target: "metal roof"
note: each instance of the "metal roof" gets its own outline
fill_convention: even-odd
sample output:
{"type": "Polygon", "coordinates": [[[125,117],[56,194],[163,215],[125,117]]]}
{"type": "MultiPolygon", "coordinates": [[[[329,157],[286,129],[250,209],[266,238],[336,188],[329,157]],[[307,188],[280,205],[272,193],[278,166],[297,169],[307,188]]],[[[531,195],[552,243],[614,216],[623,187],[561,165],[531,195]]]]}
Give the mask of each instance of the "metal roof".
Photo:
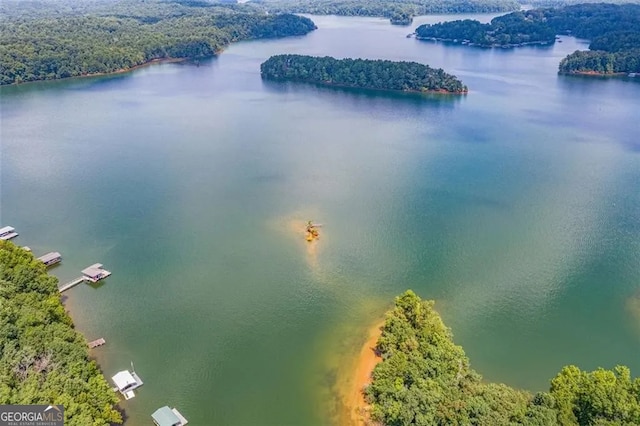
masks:
{"type": "Polygon", "coordinates": [[[2,234],[10,232],[14,232],[15,230],[14,228],[10,226],[5,226],[7,227],[0,228],[0,234],[2,234]]]}
{"type": "Polygon", "coordinates": [[[178,417],[167,405],[158,409],[152,414],[152,418],[158,426],[172,426],[181,425],[181,421],[178,417]]]}
{"type": "Polygon", "coordinates": [[[129,371],[125,370],[119,372],[111,378],[120,391],[132,385],[137,383],[136,379],[133,376],[129,371]]]}
{"type": "Polygon", "coordinates": [[[96,263],[82,270],[82,274],[87,275],[93,277],[98,275],[103,272],[102,266],[104,266],[102,264],[98,263],[96,263]]]}
{"type": "Polygon", "coordinates": [[[61,258],[61,254],[57,252],[51,252],[37,258],[44,263],[45,263],[61,258]]]}

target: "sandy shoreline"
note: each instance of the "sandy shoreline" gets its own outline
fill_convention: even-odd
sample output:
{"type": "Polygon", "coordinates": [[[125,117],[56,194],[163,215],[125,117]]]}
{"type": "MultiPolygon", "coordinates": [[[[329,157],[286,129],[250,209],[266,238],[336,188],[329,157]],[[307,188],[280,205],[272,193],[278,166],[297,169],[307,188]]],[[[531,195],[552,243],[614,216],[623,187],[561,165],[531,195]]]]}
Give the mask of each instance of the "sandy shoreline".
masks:
{"type": "Polygon", "coordinates": [[[367,331],[367,340],[361,348],[353,364],[352,369],[348,370],[349,377],[345,384],[342,396],[344,410],[341,414],[339,424],[343,425],[360,426],[365,426],[374,424],[368,417],[369,406],[365,400],[363,390],[371,381],[371,374],[374,368],[382,359],[376,355],[374,349],[379,338],[384,321],[379,321],[367,331]]]}

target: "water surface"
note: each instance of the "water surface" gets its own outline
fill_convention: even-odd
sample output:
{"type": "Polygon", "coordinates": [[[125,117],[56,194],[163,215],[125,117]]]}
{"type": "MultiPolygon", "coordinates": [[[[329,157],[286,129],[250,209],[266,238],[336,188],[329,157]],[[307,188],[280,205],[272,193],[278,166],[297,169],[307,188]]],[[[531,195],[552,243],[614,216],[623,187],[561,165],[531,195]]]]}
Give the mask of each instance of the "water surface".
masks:
{"type": "MultiPolygon", "coordinates": [[[[81,285],[67,293],[67,304],[79,329],[90,339],[105,337],[107,345],[93,351],[108,378],[132,362],[145,383],[136,398],[124,404],[130,425],[149,425],[151,412],[163,405],[177,406],[193,425],[329,425],[340,410],[338,387],[349,358],[358,352],[370,324],[378,320],[396,295],[409,288],[433,300],[478,371],[488,379],[535,391],[547,388],[549,379],[566,363],[589,369],[626,364],[640,375],[640,145],[638,135],[640,84],[625,79],[600,80],[557,76],[559,59],[587,44],[568,37],[551,48],[479,49],[406,39],[411,28],[391,26],[383,19],[312,17],[320,29],[305,37],[234,44],[217,58],[199,65],[162,64],[119,76],[27,85],[1,89],[1,225],[13,225],[21,233],[17,243],[30,246],[37,255],[53,250],[61,251],[65,262],[51,271],[64,282],[92,263],[101,262],[114,274],[100,286],[81,285]],[[466,97],[419,97],[262,82],[258,65],[272,54],[291,53],[420,61],[458,75],[471,90],[466,97]],[[307,247],[302,226],[308,218],[325,224],[319,244],[307,247]]],[[[444,17],[428,17],[414,23],[436,22],[444,17]]]]}

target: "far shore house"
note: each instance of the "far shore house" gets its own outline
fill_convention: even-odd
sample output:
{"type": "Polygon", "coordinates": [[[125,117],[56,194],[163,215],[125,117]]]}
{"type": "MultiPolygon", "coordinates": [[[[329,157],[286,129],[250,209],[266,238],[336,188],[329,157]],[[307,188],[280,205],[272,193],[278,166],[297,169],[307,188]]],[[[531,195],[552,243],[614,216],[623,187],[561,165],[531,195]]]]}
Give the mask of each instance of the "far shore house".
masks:
{"type": "Polygon", "coordinates": [[[37,258],[44,264],[44,265],[49,266],[59,263],[62,259],[61,254],[57,252],[51,252],[37,258]]]}
{"type": "Polygon", "coordinates": [[[111,272],[104,269],[102,264],[96,263],[82,270],[83,277],[87,280],[95,283],[96,282],[109,276],[111,272]]]}
{"type": "Polygon", "coordinates": [[[114,390],[119,392],[128,400],[135,397],[134,390],[143,385],[143,383],[139,376],[134,371],[130,372],[128,370],[124,370],[119,372],[111,378],[116,386],[114,390]]]}
{"type": "Polygon", "coordinates": [[[160,426],[182,426],[187,425],[188,421],[182,416],[176,408],[171,409],[167,405],[158,409],[151,415],[155,425],[160,426]]]}
{"type": "Polygon", "coordinates": [[[0,240],[9,240],[18,236],[18,234],[13,227],[9,226],[5,226],[7,227],[0,228],[0,240]]]}

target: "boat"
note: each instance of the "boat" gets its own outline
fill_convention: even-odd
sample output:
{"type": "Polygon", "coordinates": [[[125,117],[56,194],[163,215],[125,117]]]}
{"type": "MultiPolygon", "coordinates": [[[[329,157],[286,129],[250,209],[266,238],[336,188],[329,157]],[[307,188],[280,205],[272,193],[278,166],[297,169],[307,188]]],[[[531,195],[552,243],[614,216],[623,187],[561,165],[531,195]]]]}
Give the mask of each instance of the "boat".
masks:
{"type": "Polygon", "coordinates": [[[319,238],[319,233],[317,228],[322,226],[322,224],[316,224],[309,220],[307,223],[306,230],[306,239],[309,243],[319,238]]]}

